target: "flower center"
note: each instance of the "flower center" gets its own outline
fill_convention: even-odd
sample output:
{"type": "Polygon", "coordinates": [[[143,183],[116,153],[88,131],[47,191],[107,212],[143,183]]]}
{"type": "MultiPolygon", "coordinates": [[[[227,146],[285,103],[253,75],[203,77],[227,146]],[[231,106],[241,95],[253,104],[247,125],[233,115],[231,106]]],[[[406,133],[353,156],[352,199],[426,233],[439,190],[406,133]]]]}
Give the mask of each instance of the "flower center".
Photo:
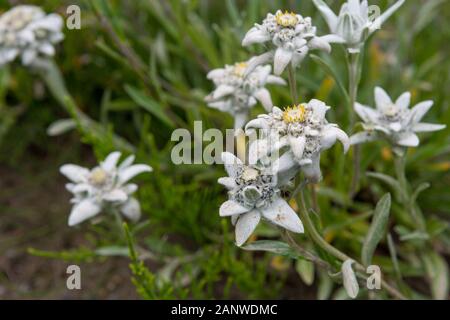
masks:
{"type": "Polygon", "coordinates": [[[306,115],[307,111],[305,107],[305,104],[298,104],[300,105],[295,105],[291,107],[286,108],[286,109],[283,113],[283,119],[285,123],[302,122],[306,121],[306,115]]]}
{"type": "Polygon", "coordinates": [[[95,168],[91,173],[89,179],[92,184],[97,185],[104,185],[108,178],[108,175],[106,171],[101,168],[95,168]]]}
{"type": "Polygon", "coordinates": [[[398,107],[394,104],[391,104],[384,108],[383,112],[386,116],[390,117],[394,117],[398,115],[399,111],[398,107]]]}
{"type": "Polygon", "coordinates": [[[235,63],[233,70],[233,74],[239,77],[243,77],[244,74],[247,67],[247,63],[245,62],[235,63]]]}
{"type": "Polygon", "coordinates": [[[249,182],[247,181],[252,181],[257,179],[259,175],[259,172],[255,169],[247,167],[248,168],[245,168],[243,172],[241,177],[244,181],[249,182]]]}
{"type": "Polygon", "coordinates": [[[290,12],[285,11],[284,13],[280,12],[277,13],[275,17],[276,19],[276,23],[281,26],[286,27],[293,27],[297,25],[298,23],[298,18],[296,14],[292,12],[288,13],[290,12]]]}

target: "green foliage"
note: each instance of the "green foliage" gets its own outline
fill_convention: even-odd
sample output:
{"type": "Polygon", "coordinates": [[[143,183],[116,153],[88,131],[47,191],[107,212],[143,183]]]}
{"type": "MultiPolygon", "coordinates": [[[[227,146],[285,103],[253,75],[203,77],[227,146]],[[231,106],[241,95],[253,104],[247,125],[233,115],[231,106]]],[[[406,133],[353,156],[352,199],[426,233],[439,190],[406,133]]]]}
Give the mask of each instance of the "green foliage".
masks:
{"type": "MultiPolygon", "coordinates": [[[[80,229],[90,241],[89,246],[60,252],[29,249],[29,253],[40,257],[89,262],[129,254],[134,286],[144,299],[219,298],[269,298],[290,297],[284,285],[288,282],[312,284],[318,299],[343,296],[339,291],[333,295],[333,283],[326,270],[314,267],[287,243],[281,241],[278,230],[258,226],[256,240],[239,249],[233,244],[233,229],[228,221],[218,217],[218,208],[226,197],[226,191],[217,184],[217,178],[224,175],[222,167],[201,165],[173,165],[170,159],[173,143],[170,139],[173,128],[185,128],[193,132],[193,120],[202,120],[204,128],[232,128],[232,117],[207,107],[203,99],[213,86],[204,76],[211,69],[246,59],[262,51],[258,47],[244,48],[240,45],[242,37],[251,26],[279,8],[294,10],[312,18],[320,36],[328,32],[327,26],[310,1],[209,1],[205,0],[80,1],[82,16],[82,30],[65,30],[66,38],[56,54],[56,62],[64,77],[68,93],[56,100],[45,87],[43,81],[17,65],[0,68],[0,164],[19,167],[28,160],[30,153],[44,154],[57,148],[65,150],[65,159],[84,161],[74,149],[57,145],[79,140],[91,147],[98,159],[116,149],[136,153],[138,160],[152,165],[155,172],[138,180],[140,187],[138,194],[143,213],[143,221],[125,228],[127,238],[123,238],[117,227],[106,218],[98,225],[84,226],[80,229]],[[287,267],[293,272],[281,272],[269,266],[275,255],[296,260],[287,267]],[[57,138],[47,136],[47,127],[50,134],[64,134],[57,138]],[[79,118],[78,110],[91,119],[79,118]],[[73,121],[59,122],[70,117],[73,121]]],[[[363,172],[358,193],[353,200],[348,197],[352,166],[352,152],[344,156],[339,146],[323,154],[321,163],[324,180],[317,188],[320,212],[310,213],[320,234],[326,241],[352,257],[362,256],[362,264],[378,263],[386,276],[408,297],[429,296],[436,298],[448,297],[448,262],[450,203],[450,137],[448,128],[439,132],[421,135],[421,146],[407,153],[406,172],[411,189],[409,206],[420,210],[424,217],[425,230],[419,229],[402,203],[405,191],[394,176],[393,154],[383,142],[364,145],[361,149],[361,167],[363,172]],[[431,285],[428,291],[418,285],[408,290],[405,285],[423,279],[431,285]],[[388,197],[385,192],[393,193],[392,206],[388,197]],[[382,241],[387,231],[389,241],[382,241]]],[[[361,103],[373,105],[373,86],[380,85],[387,88],[394,97],[404,91],[411,90],[413,104],[430,98],[436,103],[427,115],[426,122],[450,123],[449,101],[450,61],[447,57],[450,37],[450,2],[441,0],[407,2],[369,42],[364,49],[362,75],[358,98],[361,103]]],[[[321,99],[331,106],[329,122],[348,123],[345,53],[338,45],[333,45],[333,55],[317,54],[307,59],[296,76],[301,100],[321,99]]],[[[340,263],[304,236],[295,239],[336,270],[340,263]]],[[[291,102],[287,88],[270,88],[274,104],[284,106],[291,102]]],[[[48,11],[64,12],[70,1],[29,1],[42,6],[48,11]]],[[[259,105],[251,116],[264,112],[259,105]]],[[[383,10],[389,1],[378,1],[383,10]]],[[[333,1],[333,7],[337,12],[339,1],[333,1]]]]}

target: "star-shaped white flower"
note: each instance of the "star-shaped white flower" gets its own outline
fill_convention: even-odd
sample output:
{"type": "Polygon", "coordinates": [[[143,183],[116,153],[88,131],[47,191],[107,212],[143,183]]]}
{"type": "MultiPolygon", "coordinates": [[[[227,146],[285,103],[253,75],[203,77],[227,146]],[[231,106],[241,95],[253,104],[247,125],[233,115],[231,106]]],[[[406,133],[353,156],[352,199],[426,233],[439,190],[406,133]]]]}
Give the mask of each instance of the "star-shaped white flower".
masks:
{"type": "Polygon", "coordinates": [[[405,0],[399,0],[391,7],[381,15],[372,20],[370,18],[370,12],[367,0],[348,0],[342,6],[338,17],[323,0],[313,0],[314,4],[319,10],[328,24],[330,31],[341,39],[339,42],[345,44],[350,53],[357,53],[366,40],[368,36],[375,32],[392,14],[402,6],[405,0]]]}
{"type": "Polygon", "coordinates": [[[131,196],[138,188],[136,184],[127,182],[140,173],[153,171],[150,166],[142,164],[132,165],[134,159],[134,155],[127,157],[122,163],[118,165],[121,152],[112,152],[98,166],[90,170],[73,164],[68,164],[64,165],[60,168],[60,172],[73,182],[66,185],[67,190],[71,192],[74,196],[71,201],[74,205],[71,212],[68,223],[71,227],[99,214],[102,210],[112,208],[118,209],[123,215],[133,221],[137,221],[140,217],[141,212],[139,203],[135,198],[131,196]]]}
{"type": "Polygon", "coordinates": [[[291,63],[293,67],[297,67],[304,59],[311,49],[317,49],[329,52],[331,51],[330,43],[340,41],[339,37],[332,35],[321,36],[321,37],[316,36],[316,27],[312,25],[311,18],[292,13],[284,12],[279,10],[274,14],[269,13],[261,24],[257,24],[248,31],[242,42],[242,46],[248,46],[252,44],[270,42],[274,47],[274,51],[272,49],[253,60],[250,69],[256,65],[264,63],[273,59],[274,65],[274,75],[280,75],[286,67],[291,63]]]}
{"type": "Polygon", "coordinates": [[[258,66],[250,72],[246,74],[248,63],[253,60],[249,60],[249,62],[243,62],[232,65],[227,65],[223,68],[213,70],[208,73],[207,78],[212,80],[216,86],[215,90],[209,95],[205,99],[209,106],[231,114],[235,119],[235,129],[242,128],[248,119],[249,111],[259,100],[266,110],[270,110],[273,105],[269,91],[264,87],[268,84],[286,85],[285,81],[281,78],[271,74],[271,65],[258,66]]]}
{"type": "Polygon", "coordinates": [[[260,169],[245,165],[236,157],[232,153],[224,152],[222,158],[224,165],[229,177],[222,177],[217,181],[228,189],[229,200],[222,204],[219,211],[220,216],[224,217],[231,216],[232,222],[235,227],[236,242],[239,247],[248,239],[262,218],[274,224],[296,233],[303,233],[304,229],[301,221],[296,213],[280,195],[280,191],[277,186],[277,180],[275,175],[260,169]]]}
{"type": "Polygon", "coordinates": [[[36,6],[26,5],[19,5],[6,12],[0,16],[0,66],[11,62],[20,56],[22,64],[26,66],[31,65],[39,58],[54,56],[55,50],[54,45],[62,40],[64,36],[62,32],[63,22],[62,18],[57,14],[52,14],[46,15],[42,9],[36,6]]]}
{"type": "Polygon", "coordinates": [[[325,117],[329,106],[319,100],[313,99],[308,103],[304,103],[282,110],[275,106],[270,114],[261,115],[247,124],[245,130],[247,135],[251,136],[258,133],[255,129],[259,129],[260,138],[250,145],[249,158],[250,163],[258,163],[258,161],[267,161],[275,151],[279,157],[273,164],[273,169],[284,175],[283,183],[292,178],[300,168],[310,182],[317,182],[321,179],[320,164],[320,156],[321,152],[330,148],[339,140],[344,145],[344,153],[349,149],[349,137],[335,124],[329,124],[325,117]],[[282,150],[287,150],[280,156],[282,150]]]}
{"type": "Polygon", "coordinates": [[[411,109],[409,109],[411,94],[408,92],[403,93],[394,103],[386,92],[381,87],[376,87],[374,93],[375,97],[376,109],[357,103],[354,106],[356,112],[364,122],[363,125],[365,131],[357,133],[350,138],[351,144],[357,144],[382,138],[387,138],[394,146],[407,147],[417,147],[419,144],[419,139],[416,132],[430,132],[444,129],[447,125],[424,123],[420,122],[433,104],[431,100],[420,102],[411,109]]]}

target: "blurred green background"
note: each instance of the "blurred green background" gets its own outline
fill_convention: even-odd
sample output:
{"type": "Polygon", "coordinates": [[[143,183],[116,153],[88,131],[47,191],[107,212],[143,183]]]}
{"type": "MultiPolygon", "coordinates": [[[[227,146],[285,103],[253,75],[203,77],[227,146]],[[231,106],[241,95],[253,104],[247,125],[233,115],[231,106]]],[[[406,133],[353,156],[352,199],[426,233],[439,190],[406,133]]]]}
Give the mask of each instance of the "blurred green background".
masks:
{"type": "MultiPolygon", "coordinates": [[[[80,30],[64,30],[66,38],[57,50],[56,61],[78,106],[107,129],[120,135],[136,146],[138,161],[148,163],[155,169],[152,174],[141,177],[139,195],[144,215],[140,224],[130,227],[136,246],[146,266],[134,262],[130,272],[125,240],[117,237],[108,224],[85,225],[71,230],[66,224],[70,207],[63,179],[58,172],[59,166],[68,162],[91,166],[113,149],[113,144],[93,139],[89,132],[71,131],[55,138],[47,134],[48,125],[69,116],[48,93],[43,83],[17,64],[0,69],[0,297],[21,298],[37,297],[58,298],[284,298],[340,298],[344,296],[339,284],[333,284],[326,273],[285,257],[243,251],[233,245],[233,227],[217,213],[227,194],[215,181],[225,173],[219,165],[173,165],[170,159],[172,130],[181,127],[193,130],[193,120],[203,120],[203,128],[232,128],[232,117],[206,106],[202,99],[214,88],[205,76],[209,70],[249,58],[261,52],[261,47],[242,48],[239,42],[254,22],[260,23],[267,13],[286,8],[312,18],[320,36],[329,33],[325,22],[309,0],[297,1],[227,0],[59,1],[26,1],[65,16],[67,5],[79,4],[83,23],[80,30]],[[80,263],[86,272],[86,287],[78,293],[65,290],[65,268],[70,262],[80,263]],[[130,279],[133,275],[138,296],[130,279]]],[[[450,125],[450,60],[450,2],[443,0],[409,0],[370,40],[364,51],[364,61],[358,101],[373,106],[373,87],[380,84],[394,97],[409,89],[413,95],[413,104],[431,98],[435,103],[425,121],[450,125]]],[[[386,185],[364,175],[360,192],[353,203],[346,201],[351,175],[351,153],[344,157],[340,146],[327,151],[322,160],[323,181],[318,189],[323,237],[344,251],[357,257],[370,223],[370,211],[378,199],[390,189],[386,185]]],[[[421,146],[408,154],[407,173],[412,186],[429,181],[432,186],[421,194],[418,201],[426,216],[433,252],[438,253],[440,263],[448,264],[450,243],[448,224],[450,216],[450,130],[421,135],[421,146]]],[[[317,97],[333,107],[329,113],[329,121],[344,124],[346,120],[344,100],[333,78],[314,59],[308,58],[296,73],[299,93],[302,102],[317,97]]],[[[427,270],[415,243],[400,240],[403,230],[398,230],[396,221],[402,221],[402,210],[394,205],[394,216],[389,229],[396,242],[401,271],[416,297],[433,296],[433,273],[445,271],[427,270]]],[[[384,143],[373,143],[362,147],[362,170],[393,174],[392,154],[384,143]]],[[[344,84],[347,80],[344,50],[336,44],[331,55],[316,53],[331,65],[344,84]]],[[[395,270],[384,242],[376,252],[375,262],[392,275],[395,270]]],[[[290,103],[289,89],[272,86],[270,90],[274,104],[283,107],[290,103]]],[[[279,231],[262,224],[254,238],[279,239],[279,231]]],[[[7,10],[23,1],[1,1],[0,12],[7,10]]],[[[393,1],[370,1],[385,10],[393,1]]],[[[304,234],[297,239],[307,247],[312,246],[304,234]]],[[[341,1],[328,1],[337,12],[341,1]]],[[[264,111],[258,105],[253,111],[254,116],[264,111]]]]}

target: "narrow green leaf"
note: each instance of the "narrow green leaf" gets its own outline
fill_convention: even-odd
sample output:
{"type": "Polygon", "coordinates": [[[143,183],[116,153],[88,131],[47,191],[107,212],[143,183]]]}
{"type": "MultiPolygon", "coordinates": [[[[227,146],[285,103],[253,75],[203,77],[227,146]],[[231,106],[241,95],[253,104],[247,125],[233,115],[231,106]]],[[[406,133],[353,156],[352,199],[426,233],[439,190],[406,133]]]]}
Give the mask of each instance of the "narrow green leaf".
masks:
{"type": "Polygon", "coordinates": [[[296,261],[296,266],[295,264],[296,269],[302,280],[306,285],[311,286],[314,281],[314,269],[315,271],[314,265],[312,262],[305,260],[301,259],[296,261]]]}
{"type": "Polygon", "coordinates": [[[447,299],[449,294],[449,271],[446,260],[435,252],[431,251],[424,255],[423,258],[425,268],[430,284],[432,295],[434,299],[443,300],[447,299]]]}
{"type": "Polygon", "coordinates": [[[392,188],[396,195],[400,196],[402,193],[403,192],[397,180],[396,180],[390,176],[381,173],[373,172],[367,172],[367,176],[370,177],[377,179],[383,182],[392,188]]]}
{"type": "Polygon", "coordinates": [[[175,125],[170,118],[166,116],[162,109],[162,106],[158,104],[158,102],[152,99],[140,90],[129,85],[125,85],[125,90],[137,105],[138,105],[147,111],[152,114],[167,125],[173,128],[175,125]]]}
{"type": "Polygon", "coordinates": [[[128,247],[120,246],[107,246],[96,249],[95,252],[96,254],[102,256],[129,256],[129,249],[128,247]]]}
{"type": "Polygon", "coordinates": [[[334,80],[338,86],[346,101],[350,101],[349,96],[346,89],[342,83],[342,82],[335,71],[325,60],[318,56],[314,54],[311,54],[310,56],[312,60],[318,64],[323,68],[324,68],[326,73],[330,75],[334,80]]]}
{"type": "Polygon", "coordinates": [[[371,264],[373,254],[378,244],[382,238],[385,232],[389,218],[391,202],[391,197],[389,193],[387,193],[380,199],[376,206],[373,217],[372,222],[362,247],[362,251],[361,255],[363,264],[367,266],[371,264]]]}
{"type": "Polygon", "coordinates": [[[259,240],[261,241],[256,241],[246,245],[241,248],[248,251],[264,251],[269,252],[288,257],[296,259],[300,257],[288,244],[280,241],[264,240],[259,240]]]}
{"type": "Polygon", "coordinates": [[[50,136],[56,136],[61,135],[67,132],[76,128],[76,121],[71,118],[67,119],[61,119],[57,120],[51,124],[50,125],[47,129],[47,134],[50,136]]]}

